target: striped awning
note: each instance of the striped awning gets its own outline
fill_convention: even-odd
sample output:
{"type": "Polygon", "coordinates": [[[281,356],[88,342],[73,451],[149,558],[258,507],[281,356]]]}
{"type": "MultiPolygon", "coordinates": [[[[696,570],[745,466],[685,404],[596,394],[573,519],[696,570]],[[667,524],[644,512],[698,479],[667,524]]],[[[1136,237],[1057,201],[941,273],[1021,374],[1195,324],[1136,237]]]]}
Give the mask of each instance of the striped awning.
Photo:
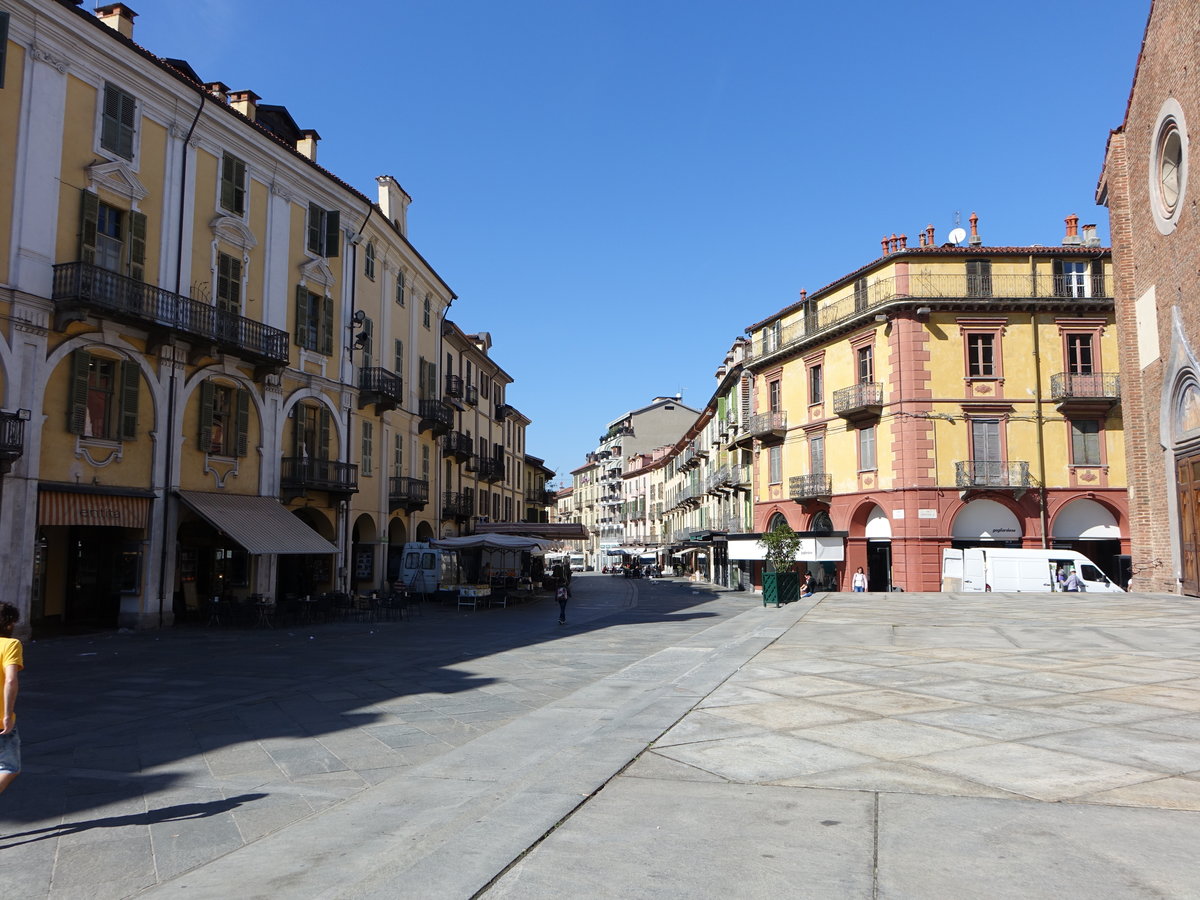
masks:
{"type": "Polygon", "coordinates": [[[251,554],[333,554],[338,552],[337,548],[296,516],[291,513],[274,497],[269,497],[193,491],[179,491],[178,495],[185,504],[216,529],[223,533],[251,554]]]}
{"type": "Polygon", "coordinates": [[[42,490],[38,493],[38,526],[92,526],[146,528],[149,516],[150,498],[109,494],[42,490]]]}

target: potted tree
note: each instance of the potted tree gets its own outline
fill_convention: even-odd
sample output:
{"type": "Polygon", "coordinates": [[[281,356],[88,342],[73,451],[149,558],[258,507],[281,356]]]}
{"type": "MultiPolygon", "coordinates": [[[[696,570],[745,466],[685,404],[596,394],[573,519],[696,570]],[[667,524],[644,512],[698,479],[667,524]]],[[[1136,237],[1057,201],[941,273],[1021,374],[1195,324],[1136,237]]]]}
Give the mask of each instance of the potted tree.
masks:
{"type": "Polygon", "coordinates": [[[781,523],[770,532],[764,533],[760,539],[765,549],[763,580],[763,606],[773,602],[776,607],[799,599],[800,586],[799,575],[795,571],[795,555],[800,546],[802,538],[786,523],[781,523]]]}

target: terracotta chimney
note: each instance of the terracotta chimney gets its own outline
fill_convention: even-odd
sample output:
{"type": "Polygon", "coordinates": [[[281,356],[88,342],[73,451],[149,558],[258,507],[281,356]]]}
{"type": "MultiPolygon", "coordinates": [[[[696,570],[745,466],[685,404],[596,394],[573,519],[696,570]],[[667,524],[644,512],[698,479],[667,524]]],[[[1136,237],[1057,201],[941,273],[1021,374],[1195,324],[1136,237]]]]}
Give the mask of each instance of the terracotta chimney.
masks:
{"type": "Polygon", "coordinates": [[[297,142],[295,149],[315,163],[317,158],[317,147],[320,137],[316,130],[310,129],[306,129],[302,131],[302,136],[297,142]]]}
{"type": "Polygon", "coordinates": [[[229,97],[229,89],[227,85],[218,81],[216,82],[206,83],[204,86],[207,92],[222,103],[228,103],[229,97]]]}
{"type": "Polygon", "coordinates": [[[381,175],[376,178],[378,189],[378,204],[385,217],[392,221],[400,231],[402,235],[407,236],[407,227],[406,220],[408,207],[411,202],[411,197],[406,193],[393,176],[387,175],[381,175]]]}
{"type": "Polygon", "coordinates": [[[898,236],[893,232],[889,240],[889,245],[890,251],[894,253],[898,248],[898,236]]]}
{"type": "Polygon", "coordinates": [[[103,24],[119,33],[128,39],[132,39],[134,19],[138,14],[128,7],[120,3],[102,5],[95,9],[96,16],[103,24]]]}
{"type": "Polygon", "coordinates": [[[973,211],[969,218],[970,226],[970,233],[969,242],[970,246],[979,246],[983,243],[978,233],[978,226],[979,216],[973,211]]]}
{"type": "Polygon", "coordinates": [[[243,90],[229,93],[229,102],[232,107],[252,121],[255,121],[256,117],[257,101],[262,98],[251,90],[243,90]]]}
{"type": "Polygon", "coordinates": [[[926,228],[926,246],[931,247],[935,246],[935,232],[933,224],[929,224],[926,228]]]}
{"type": "Polygon", "coordinates": [[[918,232],[919,246],[922,248],[926,246],[925,231],[918,232]]]}
{"type": "Polygon", "coordinates": [[[901,234],[899,238],[899,248],[902,250],[907,249],[907,234],[901,234]]]}
{"type": "Polygon", "coordinates": [[[881,255],[885,256],[889,254],[888,240],[886,236],[881,239],[881,255]]]}
{"type": "Polygon", "coordinates": [[[1081,242],[1078,232],[1079,217],[1073,213],[1065,218],[1066,229],[1066,233],[1062,243],[1065,245],[1079,245],[1081,242]]]}
{"type": "Polygon", "coordinates": [[[806,289],[801,289],[800,294],[800,302],[804,304],[807,300],[807,293],[806,289]]]}

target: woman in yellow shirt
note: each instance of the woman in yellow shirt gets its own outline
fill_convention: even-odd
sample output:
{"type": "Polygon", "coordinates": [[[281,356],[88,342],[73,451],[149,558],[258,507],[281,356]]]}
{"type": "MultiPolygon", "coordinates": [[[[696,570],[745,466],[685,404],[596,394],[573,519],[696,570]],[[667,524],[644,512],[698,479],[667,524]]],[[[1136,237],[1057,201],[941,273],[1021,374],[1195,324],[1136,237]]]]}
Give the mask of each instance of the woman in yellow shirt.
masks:
{"type": "Polygon", "coordinates": [[[3,602],[0,606],[0,794],[4,791],[21,771],[20,743],[16,725],[15,706],[18,690],[18,673],[23,667],[23,655],[21,642],[11,637],[20,612],[11,604],[3,602]]]}

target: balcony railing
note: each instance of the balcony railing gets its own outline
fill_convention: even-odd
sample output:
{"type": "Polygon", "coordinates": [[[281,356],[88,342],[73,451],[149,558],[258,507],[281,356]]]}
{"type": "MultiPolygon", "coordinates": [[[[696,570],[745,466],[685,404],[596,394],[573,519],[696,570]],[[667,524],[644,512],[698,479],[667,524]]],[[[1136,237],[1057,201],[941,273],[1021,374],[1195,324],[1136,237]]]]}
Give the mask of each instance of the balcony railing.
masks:
{"type": "Polygon", "coordinates": [[[322,490],[334,493],[352,493],[357,492],[358,465],[338,461],[305,457],[284,457],[281,461],[281,489],[295,491],[303,491],[311,489],[322,490]]]}
{"type": "Polygon", "coordinates": [[[503,421],[512,409],[508,404],[500,403],[496,405],[494,413],[494,419],[497,421],[503,421]]]}
{"type": "Polygon", "coordinates": [[[465,390],[465,399],[468,404],[475,407],[478,403],[478,387],[474,385],[466,385],[465,390]]]}
{"type": "Polygon", "coordinates": [[[478,457],[478,473],[480,479],[492,483],[502,480],[504,476],[504,467],[502,461],[491,457],[478,457]]]}
{"type": "Polygon", "coordinates": [[[751,485],[752,481],[752,468],[748,465],[734,465],[730,467],[731,483],[740,487],[747,487],[751,485]]]}
{"type": "Polygon", "coordinates": [[[782,438],[787,429],[787,419],[785,411],[778,411],[761,413],[751,416],[747,426],[747,433],[751,436],[761,439],[776,437],[782,438]]]}
{"type": "Polygon", "coordinates": [[[442,457],[453,457],[460,461],[464,461],[473,455],[473,439],[467,434],[456,431],[452,431],[442,437],[442,457]]]}
{"type": "Polygon", "coordinates": [[[446,374],[445,379],[445,392],[446,396],[457,399],[462,399],[464,391],[463,379],[459,376],[451,374],[446,374]]]}
{"type": "Polygon", "coordinates": [[[860,383],[833,392],[833,409],[835,413],[851,421],[876,417],[882,412],[883,386],[879,383],[860,383]]]}
{"type": "Polygon", "coordinates": [[[1116,403],[1120,398],[1120,382],[1119,375],[1115,373],[1093,373],[1089,374],[1059,373],[1051,377],[1051,398],[1058,403],[1069,403],[1074,401],[1116,403]]]}
{"type": "Polygon", "coordinates": [[[461,492],[445,491],[443,495],[441,518],[446,519],[452,518],[457,519],[469,518],[473,514],[474,500],[474,495],[461,492]]]}
{"type": "Polygon", "coordinates": [[[870,313],[877,308],[896,301],[949,301],[960,300],[974,303],[981,299],[1006,300],[1027,300],[1032,299],[1066,301],[1112,300],[1111,282],[1106,276],[1089,274],[1078,278],[1045,274],[993,274],[987,277],[969,276],[964,272],[960,274],[945,273],[925,274],[918,273],[877,279],[858,291],[849,284],[833,299],[818,301],[803,315],[776,331],[769,326],[760,332],[747,352],[747,359],[760,358],[788,348],[820,333],[870,313]]]}
{"type": "Polygon", "coordinates": [[[402,403],[403,397],[402,377],[382,367],[367,367],[359,371],[359,397],[358,404],[360,409],[372,403],[376,404],[378,412],[395,409],[402,403]]]}
{"type": "Polygon", "coordinates": [[[394,476],[390,479],[389,488],[389,505],[391,512],[401,508],[410,511],[420,511],[427,505],[429,492],[429,484],[426,480],[403,476],[394,476]]]}
{"type": "Polygon", "coordinates": [[[285,366],[289,360],[290,346],[288,333],[248,318],[219,310],[211,304],[189,298],[84,262],[72,262],[54,265],[53,299],[62,319],[69,320],[73,313],[97,313],[149,329],[178,333],[191,340],[207,342],[238,357],[274,366],[285,366]]]}
{"type": "Polygon", "coordinates": [[[986,488],[1026,490],[1033,485],[1027,461],[970,460],[956,462],[956,486],[961,489],[975,489],[986,488]]]}
{"type": "Polygon", "coordinates": [[[828,473],[814,473],[809,475],[792,476],[789,481],[789,496],[794,499],[811,499],[832,496],[832,475],[828,473]]]}
{"type": "Polygon", "coordinates": [[[435,435],[445,434],[453,427],[454,415],[453,407],[443,401],[432,399],[421,399],[420,404],[420,419],[418,427],[419,433],[429,428],[435,435]]]}

